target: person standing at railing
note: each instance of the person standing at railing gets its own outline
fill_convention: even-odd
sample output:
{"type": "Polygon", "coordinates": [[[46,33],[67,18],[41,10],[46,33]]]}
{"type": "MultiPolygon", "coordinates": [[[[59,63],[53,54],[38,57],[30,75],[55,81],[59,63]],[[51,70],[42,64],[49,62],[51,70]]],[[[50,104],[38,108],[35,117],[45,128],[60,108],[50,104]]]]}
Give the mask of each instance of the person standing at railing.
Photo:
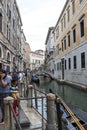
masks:
{"type": "Polygon", "coordinates": [[[18,104],[19,93],[18,80],[19,80],[18,76],[14,75],[13,77],[12,75],[11,87],[10,88],[11,96],[15,99],[13,105],[14,111],[17,117],[18,115],[17,109],[19,102],[18,104]]]}
{"type": "Polygon", "coordinates": [[[2,115],[2,117],[0,121],[0,125],[2,123],[4,123],[4,97],[5,99],[8,95],[9,97],[10,92],[10,88],[11,80],[7,75],[7,74],[5,70],[0,70],[0,104],[2,115]]]}
{"type": "Polygon", "coordinates": [[[20,93],[21,98],[23,96],[22,92],[23,93],[22,91],[23,89],[23,85],[24,79],[24,75],[22,71],[19,71],[18,75],[19,81],[20,93]]]}

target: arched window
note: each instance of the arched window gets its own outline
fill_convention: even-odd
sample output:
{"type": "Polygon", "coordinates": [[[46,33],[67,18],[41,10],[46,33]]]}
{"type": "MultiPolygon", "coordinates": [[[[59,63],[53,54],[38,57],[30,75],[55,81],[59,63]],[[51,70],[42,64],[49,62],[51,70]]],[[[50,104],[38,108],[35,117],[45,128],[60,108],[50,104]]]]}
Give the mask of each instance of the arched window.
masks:
{"type": "Polygon", "coordinates": [[[13,57],[13,64],[15,64],[15,57],[13,57]]]}
{"type": "Polygon", "coordinates": [[[7,56],[7,61],[10,61],[10,53],[8,51],[7,56]]]}

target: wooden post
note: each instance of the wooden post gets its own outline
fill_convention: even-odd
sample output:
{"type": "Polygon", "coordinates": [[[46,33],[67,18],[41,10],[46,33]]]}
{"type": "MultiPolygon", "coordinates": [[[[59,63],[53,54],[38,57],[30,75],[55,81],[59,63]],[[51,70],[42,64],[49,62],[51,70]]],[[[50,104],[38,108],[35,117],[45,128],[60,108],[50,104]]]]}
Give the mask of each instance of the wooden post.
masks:
{"type": "MultiPolygon", "coordinates": [[[[32,95],[33,85],[29,85],[28,88],[28,97],[31,98],[32,98],[32,95]]],[[[27,105],[28,107],[32,107],[32,99],[30,100],[28,100],[28,104],[27,105]]]]}
{"type": "Polygon", "coordinates": [[[46,130],[57,130],[56,124],[56,120],[55,109],[55,95],[51,93],[47,94],[47,121],[46,130]]]}
{"type": "Polygon", "coordinates": [[[8,102],[11,102],[13,104],[14,100],[15,99],[9,96],[5,98],[4,98],[5,112],[5,130],[12,130],[13,128],[13,126],[14,124],[12,111],[10,109],[8,102]]]}

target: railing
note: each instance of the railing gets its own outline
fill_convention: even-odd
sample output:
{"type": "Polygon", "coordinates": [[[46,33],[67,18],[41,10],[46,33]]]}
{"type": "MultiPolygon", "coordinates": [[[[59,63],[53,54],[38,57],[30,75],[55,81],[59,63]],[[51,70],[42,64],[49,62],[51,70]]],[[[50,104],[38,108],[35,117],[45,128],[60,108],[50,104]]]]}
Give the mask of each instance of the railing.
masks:
{"type": "MultiPolygon", "coordinates": [[[[28,92],[28,93],[27,97],[23,97],[18,99],[21,105],[21,101],[27,101],[27,107],[29,107],[36,110],[41,116],[42,122],[41,126],[42,130],[55,130],[59,129],[62,130],[62,125],[61,118],[62,118],[60,114],[60,105],[64,106],[64,107],[72,117],[72,118],[76,123],[77,126],[79,130],[85,130],[85,129],[78,120],[68,107],[63,101],[60,97],[56,96],[55,94],[51,92],[48,94],[45,93],[39,90],[34,86],[33,85],[29,85],[27,86],[28,92]],[[44,121],[46,122],[46,126],[44,128],[44,121]],[[55,110],[55,102],[56,104],[56,113],[55,110]],[[58,114],[57,119],[56,121],[56,114],[58,114]],[[45,111],[43,110],[45,109],[45,111]],[[46,112],[47,110],[47,114],[46,112]],[[44,107],[45,105],[45,108],[44,107]]],[[[16,126],[14,126],[14,120],[15,120],[17,127],[20,130],[22,130],[20,123],[20,113],[19,113],[19,117],[17,118],[15,114],[13,109],[13,105],[14,99],[12,97],[8,97],[4,100],[5,104],[5,130],[14,130],[12,129],[16,126]]],[[[19,110],[20,112],[20,104],[19,106],[19,110]]]]}
{"type": "Polygon", "coordinates": [[[37,89],[36,88],[35,84],[33,85],[29,85],[28,90],[29,92],[27,96],[29,97],[26,98],[28,103],[28,107],[30,107],[34,109],[34,110],[38,112],[38,113],[42,119],[42,127],[41,125],[42,129],[43,130],[44,128],[44,122],[47,122],[46,118],[47,119],[46,115],[47,115],[45,111],[43,110],[46,108],[45,105],[47,98],[46,93],[43,92],[37,89]]]}
{"type": "Polygon", "coordinates": [[[22,129],[18,120],[13,109],[13,105],[14,99],[13,98],[9,96],[9,97],[4,98],[5,110],[5,130],[12,130],[17,127],[19,129],[17,130],[22,130],[22,129]],[[15,120],[16,124],[15,126],[14,122],[15,120]]]}
{"type": "MultiPolygon", "coordinates": [[[[47,94],[35,88],[34,88],[34,95],[33,96],[35,97],[34,101],[32,102],[32,106],[40,115],[42,115],[42,116],[44,119],[47,119],[46,115],[44,115],[44,113],[45,111],[43,111],[45,105],[46,106],[45,102],[46,103],[47,97],[46,97],[47,94]],[[42,109],[41,111],[40,109],[42,109]],[[40,96],[42,96],[40,97],[40,96]]],[[[46,107],[45,107],[46,108],[46,107]]]]}
{"type": "Polygon", "coordinates": [[[22,99],[22,97],[18,99],[19,104],[20,103],[18,108],[19,114],[18,118],[15,114],[13,107],[14,99],[12,97],[8,97],[4,99],[5,101],[5,130],[11,130],[15,128],[16,127],[18,128],[18,130],[22,130],[22,128],[20,124],[20,111],[21,107],[20,105],[22,100],[23,102],[23,100],[27,101],[28,107],[30,107],[36,110],[40,115],[42,119],[42,124],[41,128],[45,127],[44,126],[44,119],[46,122],[46,119],[44,117],[44,99],[46,99],[46,94],[38,90],[31,87],[31,85],[28,87],[30,87],[29,90],[30,88],[29,92],[28,97],[23,97],[22,99]],[[16,126],[14,125],[14,119],[16,123],[16,126]],[[40,93],[38,97],[37,93],[38,92],[40,93]]]}
{"type": "MultiPolygon", "coordinates": [[[[21,126],[18,120],[16,115],[15,114],[12,103],[9,102],[10,109],[12,112],[14,119],[15,119],[18,130],[22,130],[21,126]]],[[[12,128],[10,129],[12,130],[12,128]]]]}

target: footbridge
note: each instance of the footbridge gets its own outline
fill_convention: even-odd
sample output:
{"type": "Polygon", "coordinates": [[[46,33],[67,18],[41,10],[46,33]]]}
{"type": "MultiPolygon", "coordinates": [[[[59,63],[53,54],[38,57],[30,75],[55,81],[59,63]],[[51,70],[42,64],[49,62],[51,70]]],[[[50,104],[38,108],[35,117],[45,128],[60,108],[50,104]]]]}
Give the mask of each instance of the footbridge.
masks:
{"type": "Polygon", "coordinates": [[[44,72],[38,72],[37,71],[36,76],[40,76],[49,77],[51,79],[53,79],[53,75],[51,73],[43,71],[44,72]]]}

